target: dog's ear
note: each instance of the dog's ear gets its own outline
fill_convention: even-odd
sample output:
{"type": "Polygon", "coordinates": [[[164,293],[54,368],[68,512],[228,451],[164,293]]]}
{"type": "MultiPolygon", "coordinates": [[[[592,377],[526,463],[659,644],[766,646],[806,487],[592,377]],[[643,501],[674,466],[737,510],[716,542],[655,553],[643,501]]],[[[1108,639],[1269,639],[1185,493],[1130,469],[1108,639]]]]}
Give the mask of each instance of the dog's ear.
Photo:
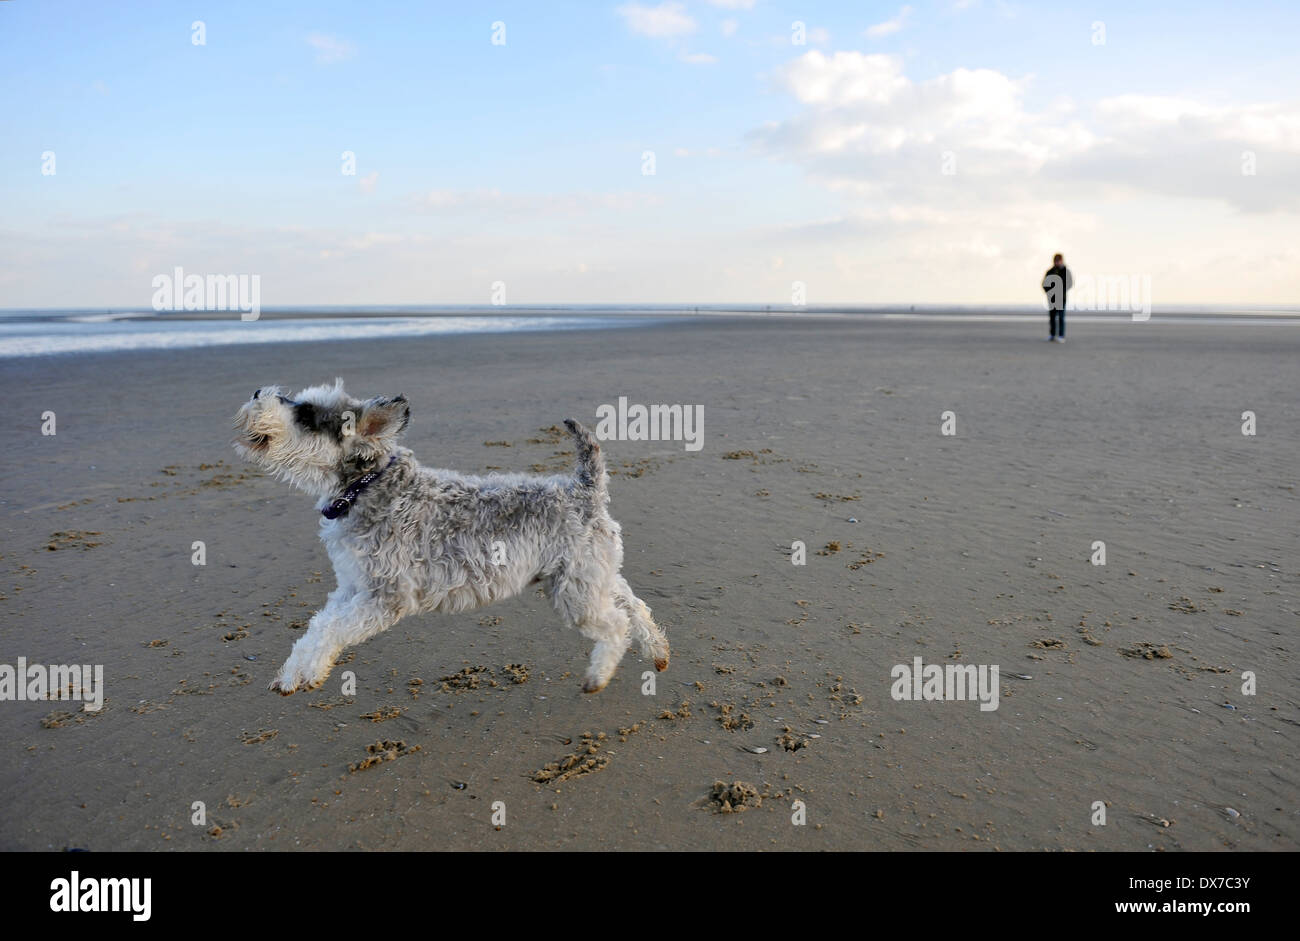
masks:
{"type": "Polygon", "coordinates": [[[394,439],[405,429],[409,421],[410,409],[406,399],[402,394],[391,397],[378,397],[365,402],[357,423],[357,434],[363,438],[384,439],[394,439]]]}

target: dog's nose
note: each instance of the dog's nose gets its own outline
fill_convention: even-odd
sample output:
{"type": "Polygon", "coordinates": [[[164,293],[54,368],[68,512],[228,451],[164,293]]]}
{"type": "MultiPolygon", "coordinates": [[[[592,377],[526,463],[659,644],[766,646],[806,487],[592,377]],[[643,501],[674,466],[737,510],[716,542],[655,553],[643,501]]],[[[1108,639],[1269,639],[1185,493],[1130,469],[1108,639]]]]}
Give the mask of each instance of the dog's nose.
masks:
{"type": "Polygon", "coordinates": [[[255,390],[252,397],[253,399],[257,399],[260,393],[260,388],[256,390],[255,390]]]}

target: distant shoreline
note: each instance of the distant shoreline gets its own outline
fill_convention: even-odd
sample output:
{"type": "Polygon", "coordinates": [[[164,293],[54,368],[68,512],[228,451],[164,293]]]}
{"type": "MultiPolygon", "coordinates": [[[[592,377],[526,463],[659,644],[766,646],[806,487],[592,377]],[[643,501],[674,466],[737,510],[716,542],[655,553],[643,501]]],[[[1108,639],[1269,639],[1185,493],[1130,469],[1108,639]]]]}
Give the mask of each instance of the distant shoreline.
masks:
{"type": "MultiPolygon", "coordinates": [[[[1027,330],[1042,326],[1043,312],[954,310],[912,311],[839,311],[827,308],[798,311],[727,311],[613,310],[606,308],[564,314],[536,309],[497,308],[481,313],[448,310],[396,313],[390,310],[342,310],[336,314],[296,309],[260,310],[256,320],[243,321],[239,312],[190,312],[158,314],[139,312],[104,313],[61,311],[39,316],[0,317],[0,361],[88,353],[105,353],[274,344],[432,338],[459,335],[567,331],[614,330],[675,323],[720,324],[739,327],[745,323],[786,324],[857,324],[865,327],[910,324],[929,328],[981,325],[1017,325],[1027,330]]],[[[1178,326],[1287,327],[1300,325],[1300,316],[1210,313],[1153,313],[1148,319],[1125,311],[1070,312],[1069,321],[1073,326],[1106,325],[1142,328],[1178,326]]]]}
{"type": "MultiPolygon", "coordinates": [[[[1042,317],[1044,309],[1031,305],[806,305],[644,305],[399,305],[365,305],[262,307],[258,320],[485,317],[504,318],[572,317],[577,318],[720,317],[809,319],[818,317],[947,319],[976,320],[992,317],[1022,319],[1042,317]]],[[[99,308],[0,308],[0,323],[65,321],[70,322],[148,321],[152,323],[202,321],[225,322],[239,319],[239,311],[155,311],[135,307],[99,308]]],[[[1151,319],[1194,318],[1226,318],[1243,321],[1264,318],[1281,322],[1300,321],[1300,306],[1171,305],[1152,309],[1151,319]]],[[[1069,310],[1075,316],[1107,321],[1131,320],[1128,310],[1069,310]]]]}

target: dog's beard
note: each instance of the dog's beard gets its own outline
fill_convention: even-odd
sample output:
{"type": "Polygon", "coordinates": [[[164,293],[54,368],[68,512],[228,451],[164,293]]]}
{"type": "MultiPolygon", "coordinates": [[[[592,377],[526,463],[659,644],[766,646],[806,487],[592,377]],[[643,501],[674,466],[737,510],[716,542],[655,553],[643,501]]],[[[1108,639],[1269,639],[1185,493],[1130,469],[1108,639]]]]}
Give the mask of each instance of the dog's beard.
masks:
{"type": "Polygon", "coordinates": [[[303,434],[294,429],[285,429],[282,424],[282,417],[256,410],[245,404],[236,418],[237,438],[232,442],[237,454],[246,461],[260,466],[278,478],[313,496],[324,497],[336,491],[340,475],[338,463],[342,455],[332,453],[330,448],[316,436],[303,434]]]}
{"type": "Polygon", "coordinates": [[[268,452],[274,450],[274,445],[268,445],[266,450],[256,451],[245,448],[241,453],[246,452],[245,458],[263,468],[279,479],[315,497],[325,497],[331,495],[339,488],[340,473],[337,469],[314,466],[293,461],[277,460],[268,452]]]}
{"type": "Polygon", "coordinates": [[[270,435],[259,432],[247,428],[240,431],[238,437],[232,442],[235,448],[242,458],[248,461],[259,462],[262,455],[269,449],[271,441],[270,435]]]}
{"type": "Polygon", "coordinates": [[[266,425],[266,421],[260,414],[256,413],[250,404],[244,404],[236,415],[233,422],[237,437],[231,443],[242,459],[255,463],[263,463],[263,458],[270,446],[272,439],[272,429],[266,425]]]}

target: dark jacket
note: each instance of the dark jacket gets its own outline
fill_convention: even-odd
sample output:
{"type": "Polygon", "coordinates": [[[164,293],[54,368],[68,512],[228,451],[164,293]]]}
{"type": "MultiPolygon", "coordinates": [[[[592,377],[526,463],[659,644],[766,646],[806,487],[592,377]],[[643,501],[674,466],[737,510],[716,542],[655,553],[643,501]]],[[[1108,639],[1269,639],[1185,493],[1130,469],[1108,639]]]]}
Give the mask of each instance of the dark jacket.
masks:
{"type": "Polygon", "coordinates": [[[1055,310],[1065,310],[1068,290],[1073,286],[1073,275],[1065,265],[1055,265],[1045,273],[1042,285],[1043,289],[1046,293],[1050,309],[1055,310]]]}

